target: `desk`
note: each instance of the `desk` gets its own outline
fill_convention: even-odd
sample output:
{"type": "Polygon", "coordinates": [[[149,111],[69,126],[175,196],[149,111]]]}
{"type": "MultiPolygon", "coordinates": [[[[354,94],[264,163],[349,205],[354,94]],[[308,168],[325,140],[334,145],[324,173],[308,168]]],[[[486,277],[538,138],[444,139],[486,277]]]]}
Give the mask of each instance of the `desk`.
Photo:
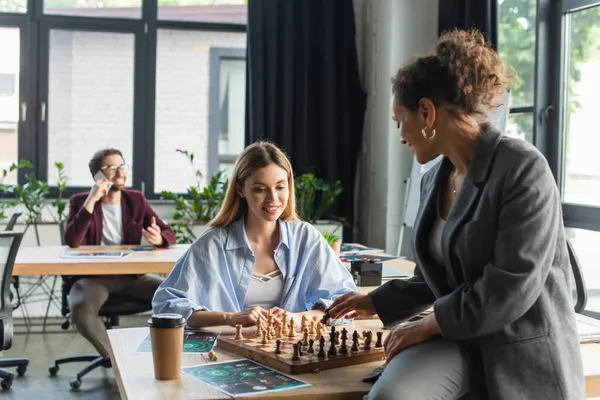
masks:
{"type": "MultiPolygon", "coordinates": [[[[53,246],[21,247],[17,255],[13,272],[13,276],[36,275],[104,275],[123,274],[170,273],[174,265],[189,247],[189,245],[175,245],[165,249],[160,249],[150,252],[135,252],[122,259],[88,259],[61,258],[61,254],[69,248],[65,246],[53,246]]],[[[395,267],[412,276],[414,263],[404,259],[395,259],[385,262],[386,265],[395,267]]],[[[77,250],[98,250],[109,251],[113,250],[130,251],[131,246],[80,246],[77,250]]]]}
{"type": "MultiPolygon", "coordinates": [[[[88,259],[61,258],[61,254],[69,248],[65,246],[55,246],[21,247],[17,255],[13,272],[13,276],[36,275],[101,275],[124,274],[169,273],[176,262],[184,253],[190,245],[176,245],[165,249],[160,249],[150,252],[134,252],[126,257],[119,259],[88,259]]],[[[99,250],[108,251],[113,250],[130,251],[131,246],[81,246],[76,250],[99,250]]]]}
{"type": "MultiPolygon", "coordinates": [[[[184,399],[229,399],[230,397],[184,374],[180,380],[172,381],[158,381],[154,379],[152,357],[151,353],[136,353],[137,347],[149,333],[149,328],[116,329],[109,330],[108,333],[113,353],[113,369],[118,385],[121,398],[125,400],[184,399]]],[[[260,395],[260,399],[359,399],[373,387],[360,381],[366,374],[380,364],[380,362],[372,362],[339,369],[325,370],[318,374],[308,374],[294,375],[299,379],[311,383],[311,387],[260,395]]],[[[589,397],[600,396],[600,344],[595,343],[581,345],[583,359],[587,393],[589,397]]],[[[356,320],[350,327],[346,326],[350,330],[381,330],[380,320],[356,320]]],[[[206,363],[209,357],[188,353],[183,355],[182,364],[186,366],[206,363]]],[[[220,356],[219,361],[241,358],[233,353],[226,352],[217,348],[216,353],[220,356]]],[[[235,330],[229,326],[214,329],[233,334],[235,330]]],[[[250,333],[254,328],[248,328],[250,333]]]]}

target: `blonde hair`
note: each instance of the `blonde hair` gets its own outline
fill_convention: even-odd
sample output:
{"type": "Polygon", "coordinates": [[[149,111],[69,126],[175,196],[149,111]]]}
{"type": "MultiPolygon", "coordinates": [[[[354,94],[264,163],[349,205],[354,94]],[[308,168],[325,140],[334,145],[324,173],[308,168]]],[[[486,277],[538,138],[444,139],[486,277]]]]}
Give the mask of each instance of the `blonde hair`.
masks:
{"type": "Polygon", "coordinates": [[[241,197],[238,192],[238,188],[243,187],[245,181],[251,174],[260,169],[269,165],[274,164],[282,168],[287,172],[288,178],[288,185],[289,195],[287,204],[280,218],[286,221],[299,220],[296,211],[293,170],[290,162],[286,155],[274,144],[266,141],[260,141],[247,146],[236,160],[223,203],[216,217],[209,222],[209,226],[216,227],[227,227],[237,220],[245,215],[247,211],[247,205],[246,200],[241,197]]]}

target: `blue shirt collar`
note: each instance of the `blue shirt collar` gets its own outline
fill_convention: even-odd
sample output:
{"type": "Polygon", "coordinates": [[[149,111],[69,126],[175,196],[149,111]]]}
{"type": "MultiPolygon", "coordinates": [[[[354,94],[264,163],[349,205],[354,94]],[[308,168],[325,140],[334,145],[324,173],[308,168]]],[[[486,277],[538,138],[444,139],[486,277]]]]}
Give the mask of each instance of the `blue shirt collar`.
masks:
{"type": "MultiPolygon", "coordinates": [[[[245,247],[251,250],[247,236],[245,232],[244,217],[242,217],[231,224],[227,232],[227,237],[225,245],[225,250],[231,250],[243,247],[245,247]]],[[[280,233],[280,242],[276,249],[283,244],[287,247],[288,251],[290,249],[289,240],[289,235],[287,223],[280,219],[278,221],[280,233]]]]}

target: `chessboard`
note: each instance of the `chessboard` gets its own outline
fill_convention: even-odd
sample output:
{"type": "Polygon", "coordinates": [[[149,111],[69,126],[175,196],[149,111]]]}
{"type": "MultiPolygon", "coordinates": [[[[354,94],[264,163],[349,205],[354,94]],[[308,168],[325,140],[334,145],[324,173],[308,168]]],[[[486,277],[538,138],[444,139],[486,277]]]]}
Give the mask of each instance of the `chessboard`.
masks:
{"type": "Polygon", "coordinates": [[[269,321],[266,330],[257,325],[257,331],[241,334],[241,326],[236,326],[236,335],[223,334],[218,338],[217,347],[236,354],[288,374],[300,374],[361,364],[385,359],[385,354],[383,346],[383,332],[377,332],[375,340],[371,331],[359,332],[355,330],[351,332],[339,327],[328,327],[315,320],[311,321],[309,329],[308,321],[303,318],[300,332],[295,331],[293,319],[288,322],[285,314],[282,325],[274,328],[269,321]]]}

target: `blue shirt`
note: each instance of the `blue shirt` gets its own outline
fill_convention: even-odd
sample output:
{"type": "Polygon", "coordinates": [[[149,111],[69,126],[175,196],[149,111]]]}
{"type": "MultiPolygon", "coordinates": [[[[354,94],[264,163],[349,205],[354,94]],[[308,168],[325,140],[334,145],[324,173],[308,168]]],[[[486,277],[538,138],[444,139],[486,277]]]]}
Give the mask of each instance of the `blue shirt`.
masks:
{"type": "MultiPolygon", "coordinates": [[[[158,313],[179,313],[187,319],[194,312],[198,310],[229,312],[242,312],[255,261],[254,256],[244,229],[244,221],[242,217],[227,228],[212,228],[196,240],[178,261],[168,277],[159,287],[153,299],[153,312],[158,313]]],[[[286,222],[279,220],[280,242],[274,250],[274,259],[282,273],[284,281],[283,295],[278,306],[290,312],[301,312],[315,308],[317,304],[327,307],[337,297],[349,292],[357,290],[350,273],[318,230],[308,223],[299,221],[286,222]]]]}

